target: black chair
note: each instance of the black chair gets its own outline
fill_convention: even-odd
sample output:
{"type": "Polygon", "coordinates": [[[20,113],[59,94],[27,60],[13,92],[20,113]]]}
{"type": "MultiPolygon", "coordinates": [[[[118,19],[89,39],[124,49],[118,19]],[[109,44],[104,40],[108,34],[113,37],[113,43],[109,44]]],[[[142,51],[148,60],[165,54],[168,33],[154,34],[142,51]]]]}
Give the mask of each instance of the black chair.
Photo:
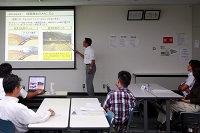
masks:
{"type": "Polygon", "coordinates": [[[15,129],[13,123],[11,121],[5,120],[0,119],[0,132],[7,133],[15,133],[15,129]]]}
{"type": "Polygon", "coordinates": [[[107,92],[108,94],[111,90],[109,85],[107,83],[106,88],[107,88],[107,92]]]}

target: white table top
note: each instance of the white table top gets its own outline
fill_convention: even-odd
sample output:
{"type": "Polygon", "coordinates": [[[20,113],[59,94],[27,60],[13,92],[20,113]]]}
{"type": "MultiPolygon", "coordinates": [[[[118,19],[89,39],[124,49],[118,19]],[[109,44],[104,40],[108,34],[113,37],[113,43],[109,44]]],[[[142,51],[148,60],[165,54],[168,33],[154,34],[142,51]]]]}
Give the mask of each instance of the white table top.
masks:
{"type": "Polygon", "coordinates": [[[142,90],[141,87],[136,84],[132,83],[128,86],[128,88],[133,94],[136,98],[143,98],[141,99],[150,98],[156,98],[156,97],[147,91],[142,90]]]}
{"type": "Polygon", "coordinates": [[[55,94],[50,94],[50,92],[46,92],[43,94],[35,96],[37,97],[59,97],[64,96],[62,97],[67,97],[68,92],[66,91],[55,91],[55,94]]]}
{"type": "Polygon", "coordinates": [[[70,103],[70,99],[66,98],[45,98],[40,106],[37,111],[38,112],[42,112],[47,110],[51,108],[51,109],[55,111],[55,116],[51,116],[48,120],[42,123],[30,124],[28,126],[29,129],[67,129],[68,127],[69,111],[70,103]]]}
{"type": "MultiPolygon", "coordinates": [[[[148,91],[152,94],[156,96],[158,98],[167,98],[171,99],[170,98],[174,99],[178,98],[176,99],[181,98],[182,98],[182,96],[177,94],[178,93],[174,93],[174,92],[163,87],[157,84],[153,83],[147,83],[149,84],[148,91]]],[[[137,86],[138,84],[141,88],[142,85],[146,85],[146,83],[137,83],[137,86]]]]}
{"type": "Polygon", "coordinates": [[[71,109],[74,108],[77,114],[75,115],[70,114],[70,126],[69,124],[70,129],[84,130],[85,129],[108,129],[110,127],[105,115],[103,112],[104,111],[99,111],[101,114],[102,115],[98,115],[98,111],[82,111],[81,112],[80,107],[85,107],[86,105],[86,103],[99,103],[99,100],[96,98],[72,98],[71,101],[71,109]],[[88,114],[87,116],[82,114],[88,114]],[[97,113],[96,115],[94,114],[97,113]]]}

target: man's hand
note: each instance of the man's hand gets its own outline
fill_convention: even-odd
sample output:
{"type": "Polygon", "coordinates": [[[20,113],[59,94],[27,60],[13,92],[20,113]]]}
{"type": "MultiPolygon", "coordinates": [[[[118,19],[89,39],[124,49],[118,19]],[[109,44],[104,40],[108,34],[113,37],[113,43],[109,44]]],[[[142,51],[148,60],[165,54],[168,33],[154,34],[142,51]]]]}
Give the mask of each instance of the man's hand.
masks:
{"type": "Polygon", "coordinates": [[[37,91],[37,95],[38,94],[44,93],[44,90],[42,89],[38,89],[37,91]]]}
{"type": "Polygon", "coordinates": [[[51,116],[55,115],[55,112],[51,109],[47,110],[50,111],[51,115],[51,116]]]}
{"type": "Polygon", "coordinates": [[[87,71],[89,75],[91,73],[92,69],[88,68],[88,71],[87,71]]]}
{"type": "Polygon", "coordinates": [[[190,89],[186,89],[186,91],[185,89],[186,93],[190,94],[188,93],[190,93],[190,89]]]}

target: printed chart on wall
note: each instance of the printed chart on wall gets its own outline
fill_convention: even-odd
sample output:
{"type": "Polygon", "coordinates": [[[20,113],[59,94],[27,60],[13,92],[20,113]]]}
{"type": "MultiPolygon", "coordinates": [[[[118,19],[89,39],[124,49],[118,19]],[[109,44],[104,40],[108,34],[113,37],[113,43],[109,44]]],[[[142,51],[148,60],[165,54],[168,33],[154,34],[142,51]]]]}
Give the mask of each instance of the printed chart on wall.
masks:
{"type": "Polygon", "coordinates": [[[74,40],[74,12],[66,11],[11,11],[13,12],[8,11],[6,14],[6,34],[5,57],[5,61],[74,61],[74,44],[73,46],[74,40]]]}

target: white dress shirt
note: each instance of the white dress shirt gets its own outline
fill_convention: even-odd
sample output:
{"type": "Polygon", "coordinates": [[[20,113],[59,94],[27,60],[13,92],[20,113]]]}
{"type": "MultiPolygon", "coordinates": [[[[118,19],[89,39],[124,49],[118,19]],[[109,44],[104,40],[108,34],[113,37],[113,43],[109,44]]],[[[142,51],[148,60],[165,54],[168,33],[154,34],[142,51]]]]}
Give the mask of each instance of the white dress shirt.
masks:
{"type": "Polygon", "coordinates": [[[5,96],[5,98],[1,100],[0,101],[0,119],[7,120],[11,121],[14,125],[15,127],[15,133],[24,133],[28,131],[28,124],[33,123],[37,123],[46,121],[50,116],[51,115],[50,111],[48,111],[41,113],[35,113],[33,110],[29,109],[24,105],[18,102],[19,99],[14,97],[5,96]]]}
{"type": "Polygon", "coordinates": [[[94,60],[95,60],[95,50],[89,46],[86,48],[85,47],[84,58],[84,63],[87,64],[91,64],[91,61],[94,60]]]}
{"type": "MultiPolygon", "coordinates": [[[[5,94],[3,86],[3,78],[0,78],[0,99],[3,99],[5,96],[5,94]]],[[[20,91],[20,95],[22,98],[26,98],[27,94],[27,93],[22,87],[20,91]]]]}
{"type": "MultiPolygon", "coordinates": [[[[193,87],[195,80],[194,76],[193,75],[191,71],[188,75],[188,77],[185,81],[184,83],[183,81],[183,83],[188,85],[190,90],[191,90],[192,86],[193,87]]],[[[184,96],[188,95],[189,94],[184,91],[183,92],[184,96]]]]}

